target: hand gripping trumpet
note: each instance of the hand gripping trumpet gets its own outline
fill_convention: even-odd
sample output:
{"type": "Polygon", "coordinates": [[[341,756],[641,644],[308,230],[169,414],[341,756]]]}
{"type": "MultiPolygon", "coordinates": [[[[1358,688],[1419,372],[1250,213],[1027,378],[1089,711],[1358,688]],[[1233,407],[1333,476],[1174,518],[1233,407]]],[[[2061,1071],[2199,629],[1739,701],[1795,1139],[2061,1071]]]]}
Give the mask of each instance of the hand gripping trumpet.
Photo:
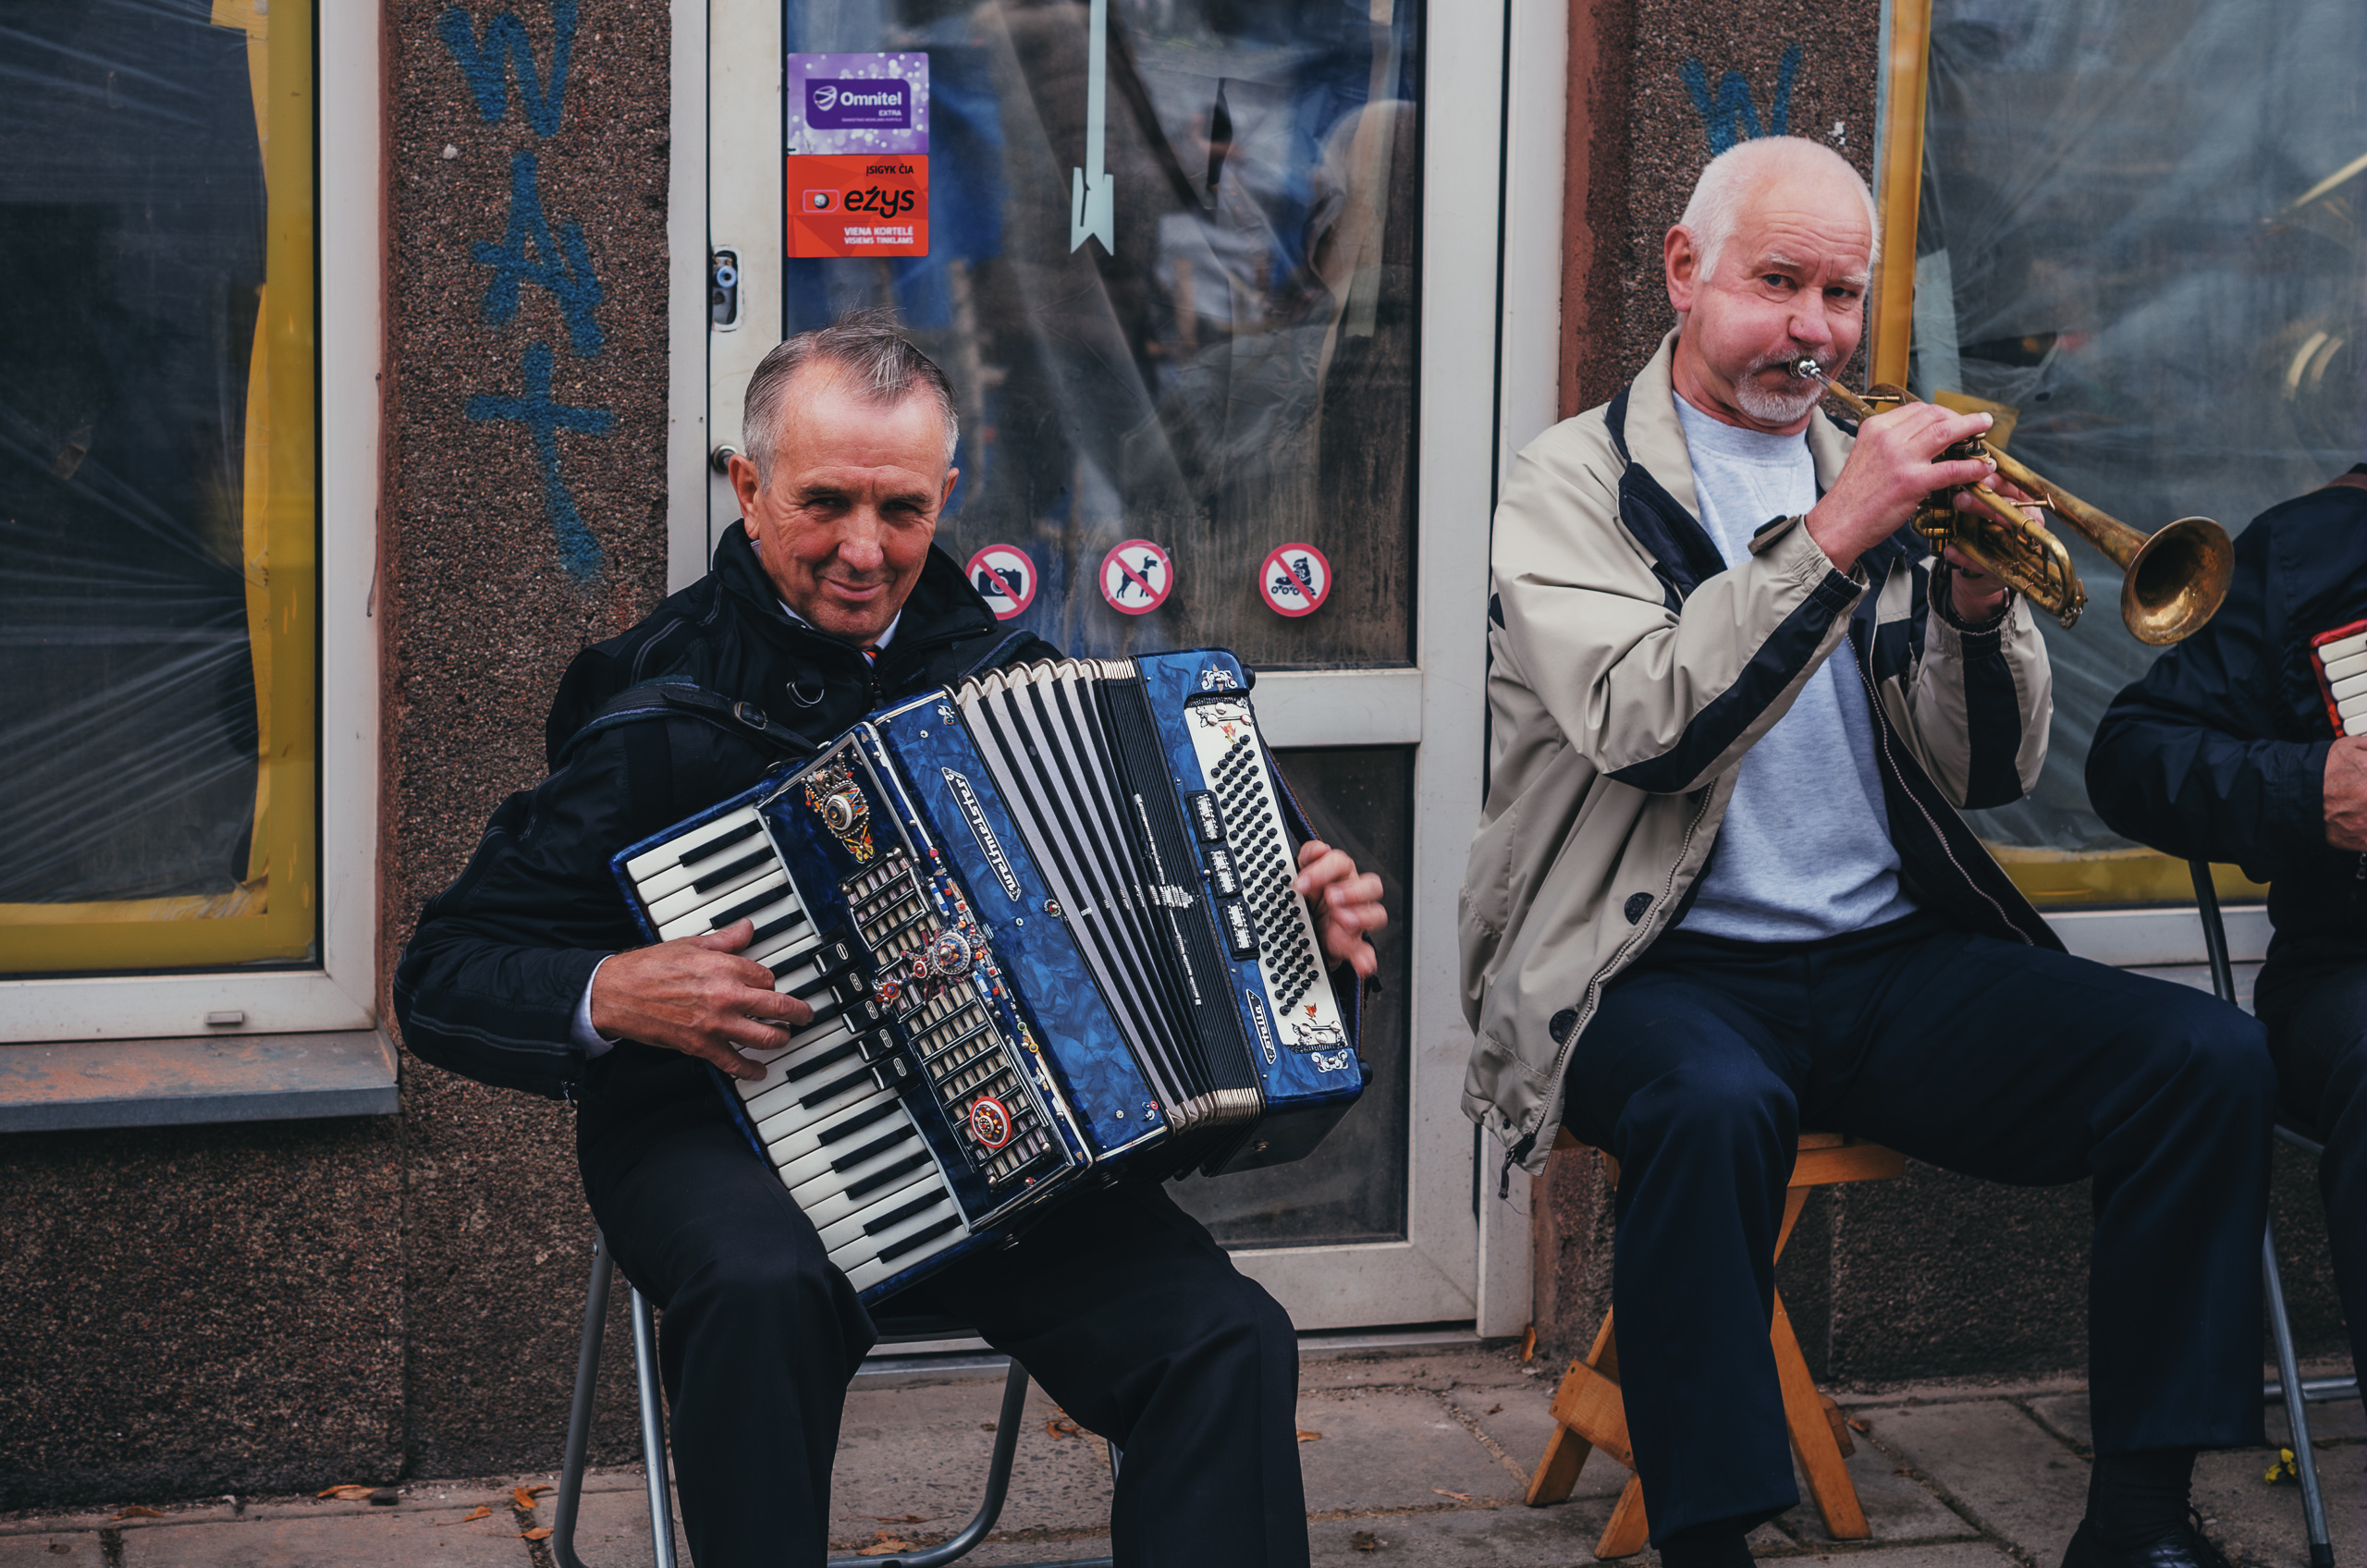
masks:
{"type": "MultiPolygon", "coordinates": [[[[2227,592],[2233,570],[2232,542],[2221,524],[2203,517],[2182,518],[2149,536],[2055,485],[1977,435],[1939,454],[1943,460],[1988,459],[2000,477],[2016,484],[2121,568],[2121,614],[2132,635],[2151,645],[2171,644],[2199,631],[2215,612],[2227,592]]],[[[1947,486],[1927,495],[1911,525],[1937,551],[1948,544],[2069,627],[2078,622],[2087,596],[2061,540],[2007,499],[1977,485],[1947,486]],[[1980,511],[1958,510],[1953,504],[1957,491],[1972,497],[1980,511]]],[[[1814,359],[1803,357],[1790,366],[1796,375],[1819,382],[1861,422],[1916,398],[1895,386],[1877,386],[1863,397],[1829,379],[1814,359]]]]}

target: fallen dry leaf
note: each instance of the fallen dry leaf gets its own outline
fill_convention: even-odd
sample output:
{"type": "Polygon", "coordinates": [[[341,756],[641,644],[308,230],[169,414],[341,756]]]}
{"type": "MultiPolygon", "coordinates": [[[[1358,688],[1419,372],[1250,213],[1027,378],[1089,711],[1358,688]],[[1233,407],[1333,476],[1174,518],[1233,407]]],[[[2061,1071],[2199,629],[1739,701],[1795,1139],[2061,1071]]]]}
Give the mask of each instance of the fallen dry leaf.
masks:
{"type": "Polygon", "coordinates": [[[1367,1531],[1355,1531],[1349,1537],[1349,1544],[1353,1550],[1364,1552],[1374,1552],[1380,1543],[1372,1533],[1367,1531]]]}
{"type": "Polygon", "coordinates": [[[1489,1415],[1494,1415],[1502,1413],[1504,1407],[1501,1403],[1490,1406],[1487,1413],[1489,1415]]]}
{"type": "Polygon", "coordinates": [[[908,1513],[903,1515],[892,1516],[867,1515],[863,1516],[883,1524],[898,1524],[927,1522],[937,1516],[926,1516],[908,1513]]]}
{"type": "Polygon", "coordinates": [[[1304,1443],[1321,1439],[1323,1436],[1322,1432],[1306,1429],[1297,1429],[1296,1436],[1298,1441],[1304,1443]]]}
{"type": "Polygon", "coordinates": [[[1537,1339],[1536,1329],[1532,1324],[1525,1328],[1519,1359],[1524,1365],[1531,1360],[1535,1353],[1537,1339]]]}
{"type": "Polygon", "coordinates": [[[117,1520],[132,1518],[160,1518],[165,1516],[160,1511],[141,1505],[128,1505],[115,1516],[117,1520]]]}
{"type": "Polygon", "coordinates": [[[1449,1490],[1433,1487],[1432,1489],[1435,1494],[1466,1503],[1472,1501],[1472,1494],[1449,1490]]]}
{"type": "Polygon", "coordinates": [[[317,1498],[332,1498],[341,1501],[366,1501],[375,1488],[365,1486],[348,1484],[329,1487],[316,1493],[317,1498]]]}
{"type": "Polygon", "coordinates": [[[1070,1438],[1081,1435],[1081,1428],[1073,1422],[1062,1419],[1046,1421],[1046,1429],[1049,1435],[1054,1438],[1070,1438]]]}
{"type": "Polygon", "coordinates": [[[548,1486],[532,1487],[521,1487],[513,1488],[511,1495],[514,1505],[522,1510],[530,1511],[536,1506],[535,1499],[539,1496],[552,1492],[555,1488],[548,1486]]]}
{"type": "Polygon", "coordinates": [[[1850,1428],[1861,1434],[1870,1432],[1870,1428],[1867,1423],[1859,1419],[1850,1418],[1846,1423],[1850,1428]]]}
{"type": "Polygon", "coordinates": [[[855,1555],[863,1557],[883,1556],[889,1553],[913,1550],[911,1543],[896,1537],[889,1531],[884,1528],[876,1533],[876,1544],[870,1547],[860,1549],[855,1555]]]}
{"type": "Polygon", "coordinates": [[[987,1421],[980,1424],[981,1430],[991,1433],[998,1430],[998,1423],[993,1421],[987,1421]]]}
{"type": "Polygon", "coordinates": [[[486,1505],[480,1505],[463,1518],[460,1523],[468,1523],[489,1517],[492,1512],[491,1508],[486,1505]]]}
{"type": "Polygon", "coordinates": [[[545,1539],[553,1534],[553,1528],[549,1526],[540,1526],[520,1533],[518,1538],[534,1541],[545,1539]]]}

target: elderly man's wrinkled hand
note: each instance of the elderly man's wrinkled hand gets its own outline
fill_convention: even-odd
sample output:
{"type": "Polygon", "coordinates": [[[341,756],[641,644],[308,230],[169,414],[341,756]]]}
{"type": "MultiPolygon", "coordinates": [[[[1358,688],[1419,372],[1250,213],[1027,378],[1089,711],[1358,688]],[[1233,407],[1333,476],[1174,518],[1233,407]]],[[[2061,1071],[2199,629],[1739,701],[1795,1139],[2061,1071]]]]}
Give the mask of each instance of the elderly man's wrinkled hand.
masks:
{"type": "Polygon", "coordinates": [[[804,1001],[774,991],[775,977],[766,966],[739,954],[754,937],[753,922],[744,918],[720,931],[619,953],[603,962],[595,978],[591,1004],[592,1026],[605,1037],[631,1039],[691,1055],[741,1079],[762,1079],[766,1068],[740,1054],[744,1050],[771,1050],[785,1043],[789,1030],[812,1021],[812,1010],[804,1001]]]}
{"type": "Polygon", "coordinates": [[[2324,777],[2323,798],[2327,844],[2337,850],[2367,852],[2367,736],[2336,739],[2328,753],[2324,777]]]}
{"type": "Polygon", "coordinates": [[[1891,536],[1908,521],[1928,493],[1950,486],[1974,484],[1992,477],[1994,470],[1985,459],[1936,460],[1948,447],[1985,433],[1994,422],[1988,413],[1958,414],[1937,404],[1911,401],[1865,422],[1839,477],[1804,521],[1808,533],[1838,570],[1850,571],[1863,552],[1891,536]]]}
{"type": "Polygon", "coordinates": [[[1379,961],[1367,937],[1386,925],[1389,918],[1382,905],[1382,886],[1378,875],[1358,872],[1352,857],[1316,839],[1303,844],[1299,858],[1300,871],[1294,883],[1295,892],[1315,901],[1316,927],[1325,953],[1333,963],[1347,963],[1361,979],[1376,974],[1379,961]]]}

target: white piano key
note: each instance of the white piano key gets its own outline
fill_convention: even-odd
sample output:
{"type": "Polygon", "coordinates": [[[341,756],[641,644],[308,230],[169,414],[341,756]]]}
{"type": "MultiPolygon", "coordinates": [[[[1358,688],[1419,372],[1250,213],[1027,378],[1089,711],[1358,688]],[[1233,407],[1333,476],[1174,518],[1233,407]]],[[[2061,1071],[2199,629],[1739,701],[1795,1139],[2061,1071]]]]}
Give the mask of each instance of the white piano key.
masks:
{"type": "Polygon", "coordinates": [[[818,1229],[825,1229],[859,1211],[868,1211],[881,1194],[892,1189],[909,1192],[911,1177],[922,1176],[942,1187],[944,1178],[924,1146],[908,1143],[845,1172],[831,1172],[791,1192],[793,1199],[818,1229]],[[899,1171],[877,1188],[852,1196],[848,1191],[874,1173],[899,1171]]]}
{"type": "Polygon", "coordinates": [[[2367,732],[2367,695],[2360,695],[2338,704],[2337,712],[2342,721],[2341,726],[2346,737],[2367,732]]]}
{"type": "Polygon", "coordinates": [[[803,1106],[802,1096],[786,1109],[757,1123],[757,1133],[776,1169],[789,1157],[781,1149],[782,1143],[815,1121],[895,1094],[865,1078],[811,1107],[803,1106]]]}
{"type": "MultiPolygon", "coordinates": [[[[878,1233],[867,1233],[857,1220],[840,1221],[840,1228],[854,1227],[835,1247],[828,1248],[830,1261],[844,1272],[861,1264],[877,1260],[880,1254],[902,1241],[950,1217],[959,1221],[960,1211],[950,1194],[939,1187],[936,1203],[878,1233]]],[[[931,1255],[931,1249],[920,1248],[893,1262],[891,1268],[907,1268],[931,1255]]],[[[909,1194],[901,1201],[909,1202],[914,1194],[909,1194]]],[[[882,1212],[893,1212],[893,1205],[882,1212]]]]}
{"type": "MultiPolygon", "coordinates": [[[[681,862],[700,860],[717,840],[731,836],[738,828],[759,820],[754,806],[742,808],[626,862],[626,873],[638,887],[646,888],[654,882],[665,882],[653,898],[692,881],[697,872],[682,868],[681,862]]],[[[761,831],[738,839],[738,843],[752,844],[764,841],[761,831]]]]}
{"type": "Polygon", "coordinates": [[[961,1223],[925,1244],[892,1260],[875,1258],[842,1268],[853,1289],[862,1292],[882,1282],[896,1274],[915,1267],[966,1240],[972,1233],[966,1223],[961,1223]]]}
{"type": "Polygon", "coordinates": [[[914,1221],[924,1222],[940,1210],[952,1211],[955,1205],[941,1175],[932,1167],[872,1195],[853,1212],[840,1218],[820,1231],[822,1244],[842,1268],[847,1265],[837,1256],[852,1248],[875,1252],[916,1227],[914,1221]],[[915,1202],[925,1202],[921,1212],[903,1218],[873,1236],[865,1229],[915,1202]]]}
{"type": "MultiPolygon", "coordinates": [[[[703,889],[689,885],[661,899],[645,899],[652,923],[664,929],[695,911],[725,907],[747,896],[739,892],[743,887],[753,892],[756,884],[769,878],[786,878],[779,860],[767,849],[741,858],[751,860],[762,857],[756,864],[742,867],[727,878],[703,889]]],[[[724,870],[736,863],[727,861],[724,870]]]]}
{"type": "Polygon", "coordinates": [[[907,1115],[892,1095],[881,1095],[823,1115],[768,1143],[768,1161],[777,1170],[820,1149],[828,1149],[835,1155],[855,1147],[894,1124],[900,1112],[907,1115]]]}
{"type": "Polygon", "coordinates": [[[2330,664],[2336,660],[2367,651],[2367,632],[2361,632],[2319,645],[2318,651],[2320,657],[2330,664]]]}
{"type": "Polygon", "coordinates": [[[2322,662],[2329,682],[2367,670],[2367,648],[2340,657],[2323,656],[2326,651],[2321,648],[2322,662]]]}
{"type": "Polygon", "coordinates": [[[2356,695],[2367,690],[2367,670],[2330,683],[2331,691],[2337,704],[2347,702],[2356,695]]]}
{"type": "Polygon", "coordinates": [[[760,925],[778,914],[801,908],[784,875],[776,871],[772,877],[759,877],[728,894],[717,896],[670,916],[658,925],[661,940],[705,934],[745,916],[760,925]],[[753,912],[746,907],[754,900],[763,900],[753,912]]]}
{"type": "Polygon", "coordinates": [[[754,961],[770,967],[777,967],[789,960],[821,945],[822,937],[810,922],[802,924],[791,932],[753,946],[748,954],[754,961]]]}
{"type": "Polygon", "coordinates": [[[852,1038],[850,1030],[834,1022],[802,1036],[792,1035],[787,1050],[768,1060],[764,1081],[741,1081],[739,1086],[751,1119],[760,1121],[794,1106],[796,1100],[831,1076],[795,1078],[791,1075],[805,1063],[852,1038]]]}
{"type": "MultiPolygon", "coordinates": [[[[886,1139],[894,1139],[901,1154],[926,1148],[926,1141],[908,1110],[899,1117],[886,1119],[829,1145],[820,1145],[777,1167],[779,1177],[793,1192],[829,1171],[833,1161],[886,1139]]],[[[842,1184],[860,1178],[851,1174],[842,1178],[842,1184]]]]}

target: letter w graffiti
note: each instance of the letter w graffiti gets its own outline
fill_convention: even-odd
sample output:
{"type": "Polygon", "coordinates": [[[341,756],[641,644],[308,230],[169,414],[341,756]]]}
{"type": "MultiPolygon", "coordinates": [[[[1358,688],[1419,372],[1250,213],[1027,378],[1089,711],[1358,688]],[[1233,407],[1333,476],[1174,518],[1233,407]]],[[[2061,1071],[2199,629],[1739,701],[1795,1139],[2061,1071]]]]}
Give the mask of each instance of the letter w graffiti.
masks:
{"type": "Polygon", "coordinates": [[[1802,46],[1796,43],[1786,49],[1780,61],[1778,77],[1766,129],[1762,126],[1749,84],[1738,71],[1728,70],[1722,78],[1713,97],[1704,67],[1699,60],[1686,60],[1680,71],[1706,129],[1712,156],[1724,153],[1743,140],[1786,135],[1790,97],[1797,69],[1802,57],[1802,46]]]}
{"type": "Polygon", "coordinates": [[[539,138],[552,137],[560,128],[564,92],[578,16],[578,0],[552,0],[550,10],[554,40],[547,80],[539,74],[525,29],[514,13],[505,9],[486,23],[481,40],[465,7],[454,6],[442,14],[436,31],[463,73],[483,119],[493,124],[505,118],[509,94],[504,62],[514,71],[528,122],[539,138]]]}
{"type": "Polygon", "coordinates": [[[592,312],[604,298],[579,224],[571,219],[560,225],[555,237],[539,200],[535,154],[521,151],[513,156],[511,202],[507,229],[502,243],[474,242],[472,259],[495,271],[482,307],[484,320],[495,325],[508,324],[518,312],[521,279],[549,290],[560,304],[574,353],[588,357],[598,354],[604,336],[592,312]]]}

